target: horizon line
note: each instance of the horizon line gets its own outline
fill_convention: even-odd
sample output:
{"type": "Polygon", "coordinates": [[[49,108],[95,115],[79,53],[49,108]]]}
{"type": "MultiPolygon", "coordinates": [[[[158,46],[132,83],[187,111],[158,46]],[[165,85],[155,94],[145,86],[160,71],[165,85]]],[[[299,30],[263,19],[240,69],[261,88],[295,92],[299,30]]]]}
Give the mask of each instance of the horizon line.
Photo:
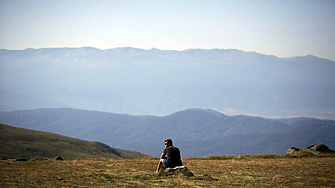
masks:
{"type": "Polygon", "coordinates": [[[312,56],[317,57],[322,59],[326,59],[335,62],[335,60],[334,60],[327,58],[321,57],[311,54],[303,55],[287,56],[283,57],[272,54],[267,54],[255,51],[250,51],[233,48],[189,48],[181,50],[167,49],[162,49],[154,47],[153,47],[149,49],[144,48],[127,46],[125,47],[120,47],[108,48],[104,49],[96,47],[91,46],[71,47],[61,46],[63,47],[40,47],[34,48],[36,47],[30,47],[18,49],[2,48],[0,48],[0,50],[17,51],[33,50],[52,49],[74,49],[87,48],[91,48],[103,51],[118,49],[126,49],[126,48],[142,50],[149,51],[157,50],[162,51],[168,51],[183,52],[189,50],[209,50],[207,51],[214,50],[232,50],[245,52],[250,53],[255,53],[268,56],[272,56],[277,57],[283,59],[301,57],[312,56]]]}

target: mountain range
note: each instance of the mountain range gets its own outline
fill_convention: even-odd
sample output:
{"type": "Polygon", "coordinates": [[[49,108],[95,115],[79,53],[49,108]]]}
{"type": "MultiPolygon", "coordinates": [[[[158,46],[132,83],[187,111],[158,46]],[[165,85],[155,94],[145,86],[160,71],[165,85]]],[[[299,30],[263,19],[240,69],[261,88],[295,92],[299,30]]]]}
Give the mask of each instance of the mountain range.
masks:
{"type": "Polygon", "coordinates": [[[90,47],[80,48],[51,48],[16,50],[0,49],[0,110],[4,111],[67,107],[76,109],[95,110],[116,113],[166,115],[185,109],[196,108],[212,109],[229,115],[246,114],[267,117],[278,117],[283,118],[304,116],[331,119],[335,119],[335,62],[310,55],[302,57],[280,58],[276,56],[230,49],[191,49],[180,51],[152,49],[146,50],[128,47],[103,50],[90,47]]]}
{"type": "Polygon", "coordinates": [[[82,110],[67,108],[24,110],[5,112],[0,112],[0,123],[11,125],[17,127],[54,133],[90,141],[98,141],[106,144],[112,147],[140,152],[153,156],[159,157],[164,147],[164,140],[170,138],[174,141],[174,145],[180,148],[183,157],[199,157],[203,156],[228,154],[232,155],[268,153],[273,154],[284,154],[290,146],[304,148],[313,144],[326,144],[331,148],[335,148],[335,121],[302,117],[298,118],[280,119],[272,119],[260,117],[240,115],[232,116],[228,116],[217,111],[209,109],[188,109],[163,116],[119,114],[106,112],[82,110]]]}

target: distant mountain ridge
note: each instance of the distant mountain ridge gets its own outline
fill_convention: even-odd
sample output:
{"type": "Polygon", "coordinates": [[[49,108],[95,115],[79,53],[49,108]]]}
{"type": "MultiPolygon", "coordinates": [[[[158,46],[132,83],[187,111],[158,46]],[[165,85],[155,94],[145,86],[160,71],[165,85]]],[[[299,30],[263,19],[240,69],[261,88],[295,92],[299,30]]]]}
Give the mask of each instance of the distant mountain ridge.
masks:
{"type": "Polygon", "coordinates": [[[81,48],[51,48],[16,50],[0,50],[0,73],[1,111],[43,108],[54,108],[63,107],[121,113],[167,115],[182,109],[199,108],[207,108],[230,114],[255,114],[265,117],[293,117],[301,116],[325,118],[335,120],[335,62],[309,55],[302,57],[284,58],[252,52],[229,49],[191,49],[180,51],[152,49],[146,50],[128,47],[104,50],[88,47],[81,48]]]}
{"type": "Polygon", "coordinates": [[[17,94],[15,93],[5,91],[0,89],[0,97],[1,95],[0,102],[0,109],[5,109],[8,111],[16,110],[21,108],[23,106],[28,109],[34,109],[44,107],[50,107],[48,108],[54,107],[58,107],[62,104],[51,101],[45,101],[31,97],[26,96],[17,94]]]}
{"type": "Polygon", "coordinates": [[[156,157],[160,155],[164,146],[163,141],[167,138],[173,139],[176,145],[181,148],[183,157],[196,157],[212,155],[231,154],[238,155],[242,153],[247,154],[269,153],[276,154],[284,154],[289,147],[293,146],[302,148],[314,144],[325,144],[332,148],[335,148],[335,121],[310,118],[274,119],[241,115],[235,116],[228,116],[216,111],[209,109],[188,109],[164,116],[139,115],[119,114],[95,111],[80,110],[65,108],[57,109],[42,109],[4,112],[0,112],[0,122],[14,126],[55,133],[91,141],[97,141],[105,143],[113,147],[144,153],[156,157]]]}

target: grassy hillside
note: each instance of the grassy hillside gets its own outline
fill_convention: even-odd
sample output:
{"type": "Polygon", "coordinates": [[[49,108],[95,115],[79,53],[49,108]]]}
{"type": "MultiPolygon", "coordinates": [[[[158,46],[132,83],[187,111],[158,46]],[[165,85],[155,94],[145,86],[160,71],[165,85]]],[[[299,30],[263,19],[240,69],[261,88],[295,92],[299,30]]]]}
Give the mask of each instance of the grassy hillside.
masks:
{"type": "Polygon", "coordinates": [[[34,160],[26,162],[15,162],[7,160],[0,160],[0,187],[236,187],[234,186],[243,187],[335,187],[335,182],[334,178],[335,170],[335,157],[331,155],[313,156],[295,156],[296,158],[289,156],[259,155],[252,156],[216,156],[200,158],[183,158],[184,165],[196,175],[206,174],[214,178],[175,176],[161,176],[155,173],[158,158],[124,159],[87,159],[60,161],[44,160],[34,160]]]}
{"type": "Polygon", "coordinates": [[[147,155],[135,152],[112,148],[105,144],[98,142],[92,142],[68,137],[56,134],[14,127],[2,124],[0,124],[0,154],[4,155],[8,158],[22,158],[29,159],[39,157],[48,158],[52,158],[56,156],[60,156],[65,160],[69,159],[84,158],[135,158],[146,157],[147,155]]]}

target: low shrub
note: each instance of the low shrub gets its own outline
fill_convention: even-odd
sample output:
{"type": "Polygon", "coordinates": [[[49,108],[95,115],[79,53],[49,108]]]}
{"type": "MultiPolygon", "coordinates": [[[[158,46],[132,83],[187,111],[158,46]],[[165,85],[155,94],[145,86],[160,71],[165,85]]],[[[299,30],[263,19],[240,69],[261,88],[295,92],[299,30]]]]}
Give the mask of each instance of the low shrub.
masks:
{"type": "Polygon", "coordinates": [[[8,160],[8,158],[3,155],[0,155],[0,160],[8,160]]]}

